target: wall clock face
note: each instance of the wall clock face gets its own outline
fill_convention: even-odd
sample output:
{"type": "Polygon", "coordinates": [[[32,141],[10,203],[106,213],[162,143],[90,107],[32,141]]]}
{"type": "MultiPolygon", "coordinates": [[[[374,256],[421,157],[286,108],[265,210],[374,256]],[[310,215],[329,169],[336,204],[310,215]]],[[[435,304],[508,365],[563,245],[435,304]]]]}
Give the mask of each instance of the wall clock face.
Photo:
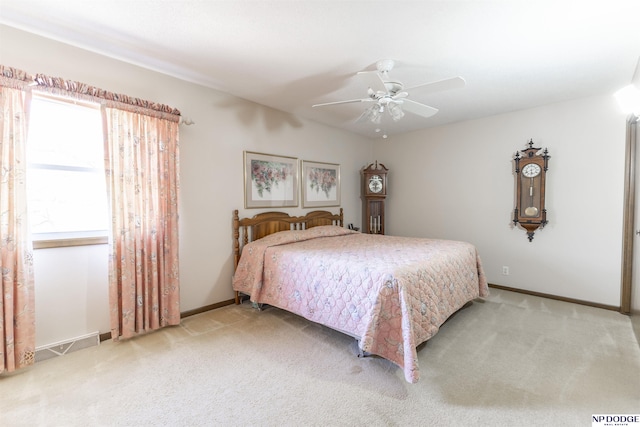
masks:
{"type": "Polygon", "coordinates": [[[379,175],[372,175],[369,179],[368,185],[369,189],[372,193],[379,193],[381,192],[383,188],[382,179],[379,175]]]}
{"type": "Polygon", "coordinates": [[[525,165],[522,170],[522,174],[526,177],[531,178],[535,177],[540,174],[541,170],[541,168],[538,164],[532,163],[525,165]]]}

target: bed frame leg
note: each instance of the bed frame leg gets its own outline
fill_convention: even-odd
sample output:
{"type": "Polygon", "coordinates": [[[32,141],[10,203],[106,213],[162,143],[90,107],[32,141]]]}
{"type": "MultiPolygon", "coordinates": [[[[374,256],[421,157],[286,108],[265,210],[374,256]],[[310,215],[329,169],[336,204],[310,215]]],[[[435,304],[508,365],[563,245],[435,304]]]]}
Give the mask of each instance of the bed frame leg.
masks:
{"type": "Polygon", "coordinates": [[[366,352],[361,349],[359,344],[359,340],[356,340],[357,353],[357,357],[360,358],[370,357],[371,355],[370,353],[366,352]]]}

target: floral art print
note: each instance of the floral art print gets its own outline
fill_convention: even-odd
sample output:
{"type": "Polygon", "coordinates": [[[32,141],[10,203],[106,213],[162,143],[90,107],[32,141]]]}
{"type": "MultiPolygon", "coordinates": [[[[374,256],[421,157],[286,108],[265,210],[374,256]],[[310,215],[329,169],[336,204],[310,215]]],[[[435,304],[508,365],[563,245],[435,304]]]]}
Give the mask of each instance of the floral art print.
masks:
{"type": "Polygon", "coordinates": [[[340,167],[336,164],[302,161],[303,185],[303,207],[314,207],[339,206],[340,202],[340,167]]]}
{"type": "Polygon", "coordinates": [[[298,206],[298,164],[296,158],[249,152],[244,152],[245,184],[245,208],[298,206]]]}

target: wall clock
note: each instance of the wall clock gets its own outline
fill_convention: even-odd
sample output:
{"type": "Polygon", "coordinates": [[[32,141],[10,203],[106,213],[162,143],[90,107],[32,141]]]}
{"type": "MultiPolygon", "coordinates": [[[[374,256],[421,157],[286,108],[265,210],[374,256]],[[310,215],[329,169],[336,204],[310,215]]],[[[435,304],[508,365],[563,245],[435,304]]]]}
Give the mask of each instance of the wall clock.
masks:
{"type": "Polygon", "coordinates": [[[542,152],[540,148],[533,147],[533,140],[528,143],[528,148],[515,154],[514,159],[516,186],[516,205],[513,220],[514,225],[519,225],[526,230],[529,241],[533,240],[535,231],[539,228],[543,228],[548,222],[546,217],[547,213],[545,206],[546,178],[546,174],[548,169],[548,161],[550,157],[546,148],[542,152]]]}
{"type": "Polygon", "coordinates": [[[384,234],[385,230],[385,214],[384,205],[387,192],[387,177],[388,169],[382,164],[376,161],[375,164],[371,164],[361,171],[363,184],[362,198],[364,203],[363,208],[363,225],[362,229],[364,233],[375,234],[384,234]]]}

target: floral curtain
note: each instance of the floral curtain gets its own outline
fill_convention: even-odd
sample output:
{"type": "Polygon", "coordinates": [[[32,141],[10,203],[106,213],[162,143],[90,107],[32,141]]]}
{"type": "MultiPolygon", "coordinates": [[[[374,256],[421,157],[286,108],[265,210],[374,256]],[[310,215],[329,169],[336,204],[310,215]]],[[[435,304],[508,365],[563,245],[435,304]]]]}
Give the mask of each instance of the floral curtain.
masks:
{"type": "Polygon", "coordinates": [[[109,266],[110,288],[111,332],[113,339],[126,338],[180,322],[178,258],[178,203],[179,181],[178,116],[162,117],[137,112],[135,108],[126,109],[107,107],[104,110],[106,127],[105,152],[105,164],[112,215],[112,239],[109,266]]]}
{"type": "Polygon", "coordinates": [[[180,296],[178,254],[178,208],[179,170],[178,127],[181,111],[166,105],[107,91],[83,83],[40,74],[34,77],[35,86],[33,90],[72,97],[101,103],[105,130],[105,169],[112,216],[109,262],[109,304],[111,316],[111,334],[113,339],[128,338],[169,325],[177,325],[180,321],[180,296]]]}
{"type": "Polygon", "coordinates": [[[25,72],[0,65],[0,159],[0,269],[2,277],[0,291],[0,373],[13,371],[33,364],[35,352],[35,310],[32,245],[29,235],[27,216],[26,189],[26,146],[28,110],[27,105],[27,88],[31,80],[25,72]]]}

